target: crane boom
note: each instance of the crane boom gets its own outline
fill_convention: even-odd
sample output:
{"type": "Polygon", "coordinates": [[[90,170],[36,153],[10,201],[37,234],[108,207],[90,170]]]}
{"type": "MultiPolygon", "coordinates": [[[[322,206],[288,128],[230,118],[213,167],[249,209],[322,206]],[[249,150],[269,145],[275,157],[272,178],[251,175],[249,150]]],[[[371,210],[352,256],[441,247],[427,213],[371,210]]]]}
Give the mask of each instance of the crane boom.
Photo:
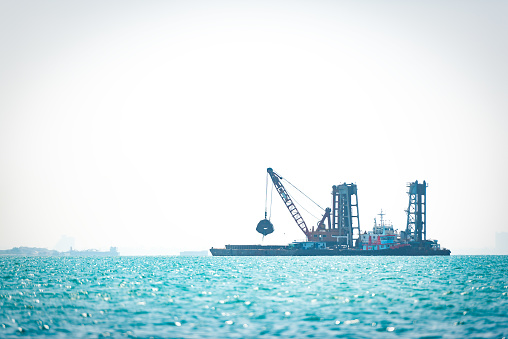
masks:
{"type": "Polygon", "coordinates": [[[281,197],[289,211],[298,226],[306,236],[309,241],[310,241],[311,232],[309,230],[303,218],[296,207],[287,191],[286,190],[280,180],[282,177],[277,174],[272,168],[268,168],[267,171],[270,176],[275,187],[277,191],[281,197]]]}

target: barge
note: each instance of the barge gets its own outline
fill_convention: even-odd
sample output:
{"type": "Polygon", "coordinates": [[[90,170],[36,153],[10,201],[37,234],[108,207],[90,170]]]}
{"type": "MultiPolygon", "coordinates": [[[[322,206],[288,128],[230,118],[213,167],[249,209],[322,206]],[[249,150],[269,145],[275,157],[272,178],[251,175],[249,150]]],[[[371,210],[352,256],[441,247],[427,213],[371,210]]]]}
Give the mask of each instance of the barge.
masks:
{"type": "Polygon", "coordinates": [[[210,251],[213,256],[449,256],[451,252],[449,249],[440,249],[432,248],[433,243],[430,243],[425,246],[420,246],[416,244],[408,244],[404,246],[378,250],[347,249],[343,248],[331,247],[315,248],[317,247],[298,247],[299,243],[293,243],[288,245],[282,246],[244,245],[226,245],[225,248],[211,248],[210,251]]]}
{"type": "MultiPolygon", "coordinates": [[[[309,228],[293,202],[293,199],[282,183],[283,177],[268,167],[267,172],[267,186],[269,176],[274,187],[283,201],[297,225],[306,236],[306,240],[285,245],[276,246],[272,245],[227,245],[223,248],[210,248],[212,256],[449,256],[451,251],[440,246],[437,240],[427,240],[426,203],[426,193],[427,183],[412,182],[407,184],[408,189],[409,203],[407,210],[407,220],[406,229],[400,232],[394,229],[392,224],[383,219],[384,214],[381,209],[379,224],[375,218],[372,231],[361,232],[358,209],[357,188],[356,184],[344,184],[332,186],[332,208],[323,209],[324,213],[316,227],[309,228]]],[[[256,230],[264,236],[274,233],[274,227],[267,215],[268,187],[266,188],[267,196],[265,202],[265,218],[258,223],[256,230]]]]}

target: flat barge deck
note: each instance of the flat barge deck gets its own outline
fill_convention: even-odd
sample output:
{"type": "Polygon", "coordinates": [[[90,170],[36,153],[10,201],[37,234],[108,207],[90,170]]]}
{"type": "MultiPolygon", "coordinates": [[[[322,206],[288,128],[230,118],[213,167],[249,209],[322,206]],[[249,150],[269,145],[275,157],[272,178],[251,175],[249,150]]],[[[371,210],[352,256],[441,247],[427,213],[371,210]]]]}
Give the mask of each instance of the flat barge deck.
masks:
{"type": "Polygon", "coordinates": [[[437,249],[425,247],[411,246],[407,246],[396,248],[383,249],[374,251],[373,250],[351,249],[331,248],[313,249],[293,248],[290,246],[274,246],[252,245],[226,245],[225,248],[211,248],[210,251],[213,256],[449,256],[451,251],[447,249],[437,249]]]}

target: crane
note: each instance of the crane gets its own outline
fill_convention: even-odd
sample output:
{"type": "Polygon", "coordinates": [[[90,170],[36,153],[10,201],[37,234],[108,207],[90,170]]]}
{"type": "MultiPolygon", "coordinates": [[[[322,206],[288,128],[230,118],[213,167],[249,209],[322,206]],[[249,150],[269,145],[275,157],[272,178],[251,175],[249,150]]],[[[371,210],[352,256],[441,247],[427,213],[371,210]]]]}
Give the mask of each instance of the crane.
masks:
{"type": "Polygon", "coordinates": [[[311,233],[308,228],[303,218],[295,205],[292,200],[290,196],[284,187],[281,181],[282,177],[278,174],[274,172],[272,168],[268,168],[267,173],[269,174],[276,189],[289,211],[298,226],[306,236],[309,240],[311,233]]]}
{"type": "MultiPolygon", "coordinates": [[[[332,246],[337,246],[343,248],[351,248],[359,245],[357,237],[353,239],[353,232],[360,233],[359,221],[353,225],[353,219],[358,221],[358,205],[356,195],[356,184],[344,184],[337,186],[333,186],[333,213],[331,208],[324,209],[297,188],[287,180],[277,173],[271,168],[267,168],[267,185],[269,174],[273,184],[300,230],[305,234],[307,242],[315,242],[326,243],[332,246]],[[309,228],[283,184],[281,184],[283,179],[310,200],[325,212],[316,227],[309,228]]],[[[261,220],[256,228],[258,232],[264,235],[270,234],[274,231],[272,223],[267,219],[266,202],[265,200],[265,219],[261,220]]]]}

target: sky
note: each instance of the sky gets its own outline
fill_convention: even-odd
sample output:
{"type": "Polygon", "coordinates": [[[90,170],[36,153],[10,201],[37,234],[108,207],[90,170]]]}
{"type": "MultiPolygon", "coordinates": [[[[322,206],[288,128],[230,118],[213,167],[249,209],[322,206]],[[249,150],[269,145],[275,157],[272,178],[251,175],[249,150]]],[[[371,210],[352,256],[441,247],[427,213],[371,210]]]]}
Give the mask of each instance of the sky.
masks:
{"type": "MultiPolygon", "coordinates": [[[[0,250],[21,246],[56,248],[65,244],[81,249],[117,247],[122,255],[168,255],[230,244],[284,244],[304,237],[277,195],[273,196],[271,219],[276,231],[264,238],[254,230],[265,211],[266,168],[271,167],[323,207],[331,206],[331,186],[343,183],[357,183],[361,231],[370,229],[381,208],[397,229],[405,229],[407,204],[406,183],[416,180],[427,182],[427,238],[437,239],[454,254],[475,254],[494,249],[497,235],[507,232],[508,149],[508,3],[504,1],[224,1],[6,1],[0,2],[0,250]]],[[[302,212],[308,225],[316,225],[317,219],[302,212]]],[[[297,198],[302,205],[312,207],[310,202],[297,198]]]]}

